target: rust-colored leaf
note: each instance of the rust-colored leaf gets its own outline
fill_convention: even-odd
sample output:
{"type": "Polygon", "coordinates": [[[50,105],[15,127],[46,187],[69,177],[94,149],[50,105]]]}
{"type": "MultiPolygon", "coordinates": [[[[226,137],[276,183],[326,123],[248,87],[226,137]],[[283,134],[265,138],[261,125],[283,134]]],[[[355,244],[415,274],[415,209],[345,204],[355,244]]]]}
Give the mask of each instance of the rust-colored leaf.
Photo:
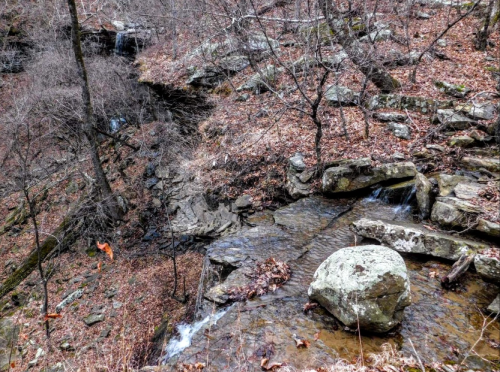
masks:
{"type": "Polygon", "coordinates": [[[48,321],[50,319],[62,318],[62,315],[57,313],[49,313],[44,316],[44,321],[48,321]]]}
{"type": "Polygon", "coordinates": [[[97,246],[99,249],[103,251],[110,257],[111,261],[113,261],[113,252],[111,248],[108,243],[102,243],[102,244],[97,241],[97,246]]]}
{"type": "Polygon", "coordinates": [[[99,261],[97,267],[99,273],[101,273],[102,265],[102,261],[99,261]]]}
{"type": "Polygon", "coordinates": [[[309,302],[305,304],[303,308],[303,312],[306,313],[309,311],[314,309],[319,306],[319,304],[314,302],[309,302]]]}
{"type": "Polygon", "coordinates": [[[297,336],[294,334],[292,336],[296,344],[296,347],[299,348],[309,348],[310,344],[311,343],[307,340],[297,336]]]}

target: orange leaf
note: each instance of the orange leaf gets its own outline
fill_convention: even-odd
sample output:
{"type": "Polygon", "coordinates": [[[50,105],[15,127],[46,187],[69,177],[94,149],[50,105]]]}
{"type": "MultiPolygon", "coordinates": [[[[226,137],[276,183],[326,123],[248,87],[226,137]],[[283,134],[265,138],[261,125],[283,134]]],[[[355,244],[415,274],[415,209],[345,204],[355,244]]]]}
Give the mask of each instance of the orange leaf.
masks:
{"type": "Polygon", "coordinates": [[[97,266],[99,274],[100,272],[101,274],[102,262],[102,261],[99,261],[97,266]]]}
{"type": "Polygon", "coordinates": [[[49,321],[47,320],[52,319],[61,318],[62,316],[62,315],[55,313],[49,313],[44,316],[44,321],[49,321]]]}
{"type": "Polygon", "coordinates": [[[15,368],[16,364],[15,362],[11,362],[10,365],[11,368],[15,368]]]}
{"type": "Polygon", "coordinates": [[[113,260],[113,252],[111,248],[108,243],[104,243],[102,244],[97,241],[97,246],[100,250],[104,251],[110,258],[112,262],[113,260]]]}

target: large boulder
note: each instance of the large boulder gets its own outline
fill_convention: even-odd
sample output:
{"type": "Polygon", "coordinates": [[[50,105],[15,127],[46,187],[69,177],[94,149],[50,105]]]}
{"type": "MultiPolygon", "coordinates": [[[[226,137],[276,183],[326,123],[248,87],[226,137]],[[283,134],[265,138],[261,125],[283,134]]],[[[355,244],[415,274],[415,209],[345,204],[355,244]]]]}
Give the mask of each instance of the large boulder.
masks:
{"type": "Polygon", "coordinates": [[[401,162],[384,164],[378,167],[371,167],[371,162],[369,158],[346,160],[331,167],[324,172],[322,180],[322,187],[324,192],[333,193],[349,192],[362,189],[381,182],[391,180],[409,178],[414,176],[417,172],[414,164],[410,162],[401,162]]]}
{"type": "Polygon", "coordinates": [[[392,108],[402,110],[407,110],[420,112],[425,114],[428,113],[433,112],[437,109],[441,109],[453,107],[454,103],[452,100],[447,100],[443,101],[431,99],[432,98],[413,96],[409,96],[394,94],[379,94],[381,95],[376,95],[371,98],[368,104],[369,108],[373,110],[384,108],[392,108]]]}
{"type": "Polygon", "coordinates": [[[439,196],[443,197],[448,196],[453,192],[455,187],[460,183],[470,183],[474,182],[474,179],[465,176],[455,175],[450,175],[443,173],[435,174],[431,177],[437,181],[439,189],[439,196]]]}
{"type": "Polygon", "coordinates": [[[470,240],[459,238],[454,236],[425,229],[421,226],[416,224],[391,221],[377,220],[363,218],[353,223],[353,228],[355,232],[363,237],[374,239],[385,245],[399,252],[406,253],[415,253],[428,255],[453,260],[457,260],[463,254],[470,252],[477,252],[488,247],[488,245],[470,240]]]}
{"type": "Polygon", "coordinates": [[[469,170],[478,170],[482,168],[486,169],[487,171],[494,172],[500,172],[500,159],[496,158],[490,158],[468,157],[463,157],[461,160],[462,164],[469,170]]]}
{"type": "Polygon", "coordinates": [[[368,331],[380,333],[386,332],[393,328],[402,321],[404,308],[411,304],[409,279],[404,261],[398,253],[386,247],[374,245],[368,245],[341,249],[333,254],[320,265],[315,273],[308,291],[309,298],[318,302],[349,328],[358,328],[368,331]]]}

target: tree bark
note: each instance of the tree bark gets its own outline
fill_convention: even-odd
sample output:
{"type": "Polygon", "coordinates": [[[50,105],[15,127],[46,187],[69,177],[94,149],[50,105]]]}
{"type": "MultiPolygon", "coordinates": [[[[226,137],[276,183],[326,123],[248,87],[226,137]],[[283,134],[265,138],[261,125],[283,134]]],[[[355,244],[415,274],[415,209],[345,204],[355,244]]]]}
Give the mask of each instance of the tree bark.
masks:
{"type": "Polygon", "coordinates": [[[349,57],[362,73],[366,75],[382,92],[391,92],[401,87],[400,82],[394,78],[381,66],[376,62],[369,52],[365,51],[359,42],[349,29],[349,25],[343,19],[342,15],[336,9],[334,5],[330,4],[328,0],[319,0],[319,4],[324,17],[327,21],[328,25],[337,37],[338,41],[342,46],[349,57]],[[334,14],[339,14],[338,19],[335,19],[334,14]]]}
{"type": "Polygon", "coordinates": [[[101,164],[98,152],[97,138],[94,130],[95,124],[87,73],[82,53],[80,33],[77,10],[75,0],[68,0],[68,5],[71,18],[72,30],[72,46],[79,75],[81,79],[82,96],[84,108],[84,116],[85,120],[83,126],[83,132],[90,146],[90,155],[96,179],[101,192],[101,196],[109,214],[113,221],[119,221],[122,217],[123,213],[119,208],[101,164]]]}

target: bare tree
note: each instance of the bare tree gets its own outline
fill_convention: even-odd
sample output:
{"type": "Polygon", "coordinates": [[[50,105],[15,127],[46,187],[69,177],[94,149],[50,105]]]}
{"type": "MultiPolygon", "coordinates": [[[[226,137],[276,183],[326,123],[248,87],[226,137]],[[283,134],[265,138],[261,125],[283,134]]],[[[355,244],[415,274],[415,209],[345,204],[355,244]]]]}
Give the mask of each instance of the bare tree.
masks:
{"type": "Polygon", "coordinates": [[[81,46],[80,30],[76,5],[74,0],[68,0],[68,5],[71,18],[72,30],[72,45],[76,63],[81,82],[82,96],[84,108],[84,117],[83,132],[90,146],[90,154],[96,179],[100,189],[105,204],[108,212],[113,221],[117,221],[121,219],[123,215],[123,211],[119,207],[103,169],[99,158],[98,149],[93,111],[89,83],[86,69],[81,46]]]}

